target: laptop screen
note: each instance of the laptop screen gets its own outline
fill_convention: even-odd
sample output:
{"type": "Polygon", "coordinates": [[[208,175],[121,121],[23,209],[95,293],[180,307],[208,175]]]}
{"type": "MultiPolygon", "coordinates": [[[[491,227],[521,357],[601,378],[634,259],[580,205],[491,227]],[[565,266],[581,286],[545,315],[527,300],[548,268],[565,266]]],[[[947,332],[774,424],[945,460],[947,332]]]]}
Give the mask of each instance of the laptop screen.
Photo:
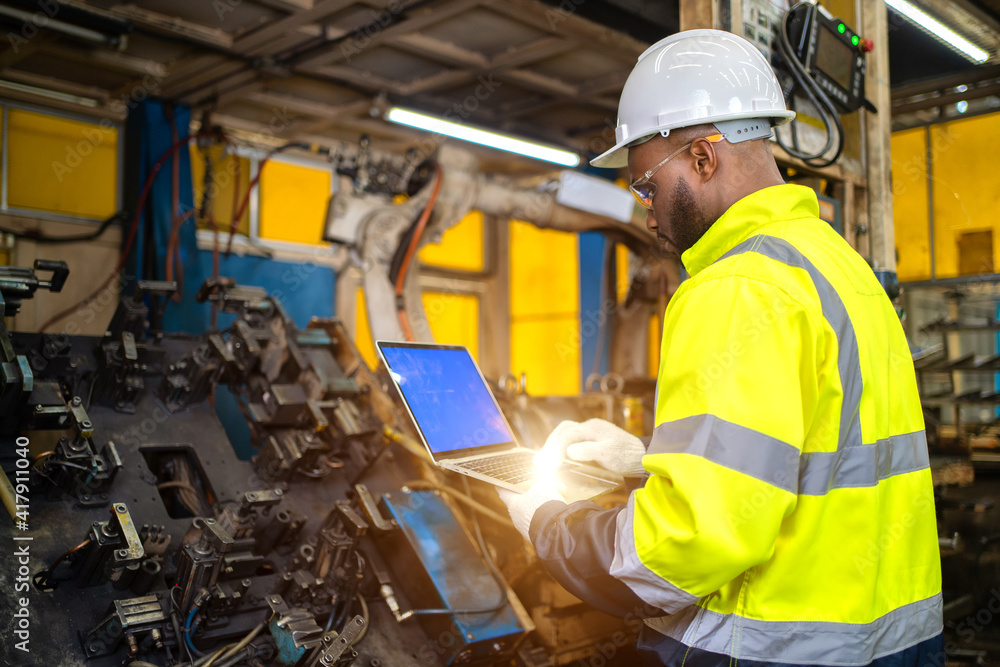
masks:
{"type": "Polygon", "coordinates": [[[378,346],[391,375],[410,411],[429,448],[435,455],[498,445],[513,445],[514,439],[484,380],[467,349],[463,347],[379,342],[378,346]]]}

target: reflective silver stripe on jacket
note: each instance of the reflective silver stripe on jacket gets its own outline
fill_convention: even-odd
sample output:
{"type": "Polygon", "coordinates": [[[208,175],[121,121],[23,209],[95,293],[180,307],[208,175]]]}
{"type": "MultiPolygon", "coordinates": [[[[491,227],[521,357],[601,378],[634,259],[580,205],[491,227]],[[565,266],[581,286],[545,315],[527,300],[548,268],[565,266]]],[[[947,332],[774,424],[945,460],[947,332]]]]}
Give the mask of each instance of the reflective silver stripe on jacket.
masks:
{"type": "Polygon", "coordinates": [[[811,621],[765,621],[715,612],[699,607],[690,607],[674,615],[648,619],[644,621],[649,628],[688,646],[741,659],[790,663],[848,666],[866,665],[877,658],[892,654],[931,638],[943,631],[941,593],[935,596],[900,607],[869,623],[842,623],[811,621]],[[738,645],[732,645],[735,637],[738,645]]]}
{"type": "Polygon", "coordinates": [[[609,573],[626,584],[641,600],[654,607],[673,613],[692,605],[698,598],[675,586],[650,570],[638,557],[634,533],[634,503],[635,493],[631,493],[625,510],[618,513],[615,537],[615,551],[609,573]]]}
{"type": "Polygon", "coordinates": [[[892,436],[872,444],[843,447],[835,452],[814,452],[801,454],[791,445],[757,431],[708,414],[703,414],[663,423],[656,427],[646,454],[685,453],[700,456],[716,464],[747,475],[793,494],[806,495],[824,495],[831,489],[875,486],[882,479],[927,468],[929,463],[925,431],[892,436]]]}
{"type": "Polygon", "coordinates": [[[718,261],[747,252],[755,252],[790,266],[804,269],[810,277],[818,294],[823,314],[838,338],[838,365],[843,394],[838,443],[839,447],[862,444],[860,421],[860,404],[863,385],[857,340],[853,326],[843,302],[840,296],[826,277],[798,250],[786,240],[760,234],[736,246],[720,257],[718,261]]]}

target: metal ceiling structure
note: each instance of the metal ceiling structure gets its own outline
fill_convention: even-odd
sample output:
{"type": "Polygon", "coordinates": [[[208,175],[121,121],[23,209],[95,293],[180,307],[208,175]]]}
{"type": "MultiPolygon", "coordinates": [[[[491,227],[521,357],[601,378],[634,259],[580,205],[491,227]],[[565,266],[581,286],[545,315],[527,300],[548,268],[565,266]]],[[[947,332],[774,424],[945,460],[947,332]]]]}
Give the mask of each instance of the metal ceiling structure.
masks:
{"type": "MultiPolygon", "coordinates": [[[[276,145],[291,141],[330,145],[370,136],[374,147],[400,153],[425,135],[384,121],[381,116],[389,105],[399,105],[568,148],[586,155],[600,153],[612,142],[618,94],[637,56],[655,39],[679,29],[679,1],[589,0],[1,0],[0,5],[0,96],[123,119],[129,107],[148,95],[179,101],[211,114],[212,122],[276,145]]],[[[1000,104],[992,71],[1000,45],[1000,0],[914,0],[965,31],[995,56],[978,68],[894,12],[890,12],[891,75],[897,127],[934,121],[943,112],[935,108],[960,99],[967,88],[976,113],[1000,104]]],[[[546,165],[484,149],[475,149],[488,171],[542,171],[546,165]]]]}
{"type": "MultiPolygon", "coordinates": [[[[6,31],[24,38],[0,53],[0,95],[65,107],[83,106],[121,118],[129,104],[149,94],[178,101],[211,112],[213,121],[235,130],[274,136],[274,142],[297,141],[325,144],[370,136],[373,145],[388,151],[402,150],[420,136],[417,132],[385,122],[377,116],[389,105],[399,105],[589,153],[602,151],[613,138],[618,93],[646,42],[578,15],[575,0],[553,5],[534,0],[163,0],[62,2],[19,0],[0,4],[0,18],[6,31]]],[[[483,150],[484,167],[502,169],[511,159],[483,150]]]]}

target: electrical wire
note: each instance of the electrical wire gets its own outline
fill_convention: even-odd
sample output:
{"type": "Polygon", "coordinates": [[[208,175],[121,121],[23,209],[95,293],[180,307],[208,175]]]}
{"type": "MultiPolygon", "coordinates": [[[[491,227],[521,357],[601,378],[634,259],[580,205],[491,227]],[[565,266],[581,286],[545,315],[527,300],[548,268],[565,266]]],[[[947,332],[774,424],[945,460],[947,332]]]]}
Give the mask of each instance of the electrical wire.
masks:
{"type": "MultiPolygon", "coordinates": [[[[776,127],[775,136],[780,146],[792,156],[801,160],[813,168],[823,168],[831,165],[839,159],[844,147],[844,133],[839,114],[827,95],[807,71],[799,59],[790,41],[788,30],[788,24],[794,8],[785,13],[779,31],[779,48],[790,69],[791,74],[797,85],[820,114],[826,133],[826,142],[823,148],[817,152],[807,153],[799,150],[797,137],[793,124],[793,146],[787,146],[776,127]],[[823,157],[833,146],[837,146],[834,155],[828,159],[823,157]]],[[[807,14],[805,24],[810,25],[813,11],[817,11],[810,5],[806,5],[804,10],[807,14]]]]}
{"type": "Polygon", "coordinates": [[[235,656],[247,646],[265,627],[266,623],[261,623],[256,626],[242,639],[238,643],[227,645],[210,656],[203,662],[199,660],[191,667],[212,667],[216,660],[226,661],[235,656]]]}
{"type": "Polygon", "coordinates": [[[513,525],[510,519],[501,515],[458,490],[451,487],[436,484],[426,480],[414,480],[403,483],[404,485],[412,489],[424,489],[438,491],[446,494],[470,508],[491,519],[507,526],[513,525]]]}
{"type": "Polygon", "coordinates": [[[53,465],[70,468],[77,469],[90,473],[94,473],[94,470],[71,462],[58,460],[47,460],[44,465],[47,466],[53,465]]]}
{"type": "Polygon", "coordinates": [[[253,190],[258,183],[263,172],[263,168],[272,157],[281,152],[293,148],[300,148],[306,150],[312,150],[312,146],[302,142],[290,142],[273,149],[267,153],[258,165],[257,172],[249,183],[238,208],[234,208],[232,220],[230,226],[228,239],[225,253],[225,257],[229,257],[231,253],[234,236],[240,220],[249,202],[250,197],[253,190]]]}
{"type": "Polygon", "coordinates": [[[219,133],[214,131],[196,133],[179,140],[162,154],[152,168],[141,193],[133,217],[130,230],[115,268],[107,278],[89,295],[77,303],[61,311],[49,319],[39,328],[39,332],[43,333],[55,323],[85,307],[98,298],[102,293],[120,274],[126,262],[136,238],[143,210],[154,180],[167,159],[182,147],[187,145],[192,139],[211,136],[220,137],[219,133]]]}
{"type": "Polygon", "coordinates": [[[124,222],[127,218],[127,214],[123,211],[119,211],[104,220],[96,230],[82,234],[52,237],[35,230],[16,230],[5,227],[0,227],[0,233],[8,234],[17,239],[34,242],[40,244],[51,244],[78,243],[93,240],[101,236],[114,222],[124,222]]]}
{"type": "Polygon", "coordinates": [[[203,656],[204,654],[195,647],[191,639],[191,634],[194,630],[192,626],[196,615],[199,609],[199,605],[197,603],[192,606],[192,608],[186,620],[183,634],[184,642],[189,650],[196,655],[203,656]]]}
{"type": "Polygon", "coordinates": [[[57,586],[59,582],[51,580],[58,565],[75,553],[86,547],[91,543],[91,539],[88,538],[56,558],[48,568],[37,573],[32,578],[33,585],[39,590],[54,590],[57,586]]]}
{"type": "MultiPolygon", "coordinates": [[[[181,217],[179,200],[180,176],[180,157],[176,151],[171,158],[172,175],[171,186],[171,207],[170,211],[171,225],[166,256],[167,264],[167,282],[173,282],[173,267],[174,255],[178,253],[178,267],[177,288],[173,296],[174,302],[179,302],[183,292],[182,264],[179,260],[179,250],[176,246],[179,228],[192,212],[187,212],[181,217]]],[[[179,140],[179,134],[174,117],[173,104],[166,104],[164,108],[166,118],[169,122],[172,142],[176,144],[179,140]]],[[[167,299],[164,299],[163,308],[161,312],[161,320],[167,304],[167,299]]]]}
{"type": "Polygon", "coordinates": [[[440,166],[435,163],[435,182],[427,203],[415,227],[406,253],[403,258],[395,284],[395,292],[398,318],[405,337],[409,341],[415,340],[405,309],[403,293],[406,276],[411,262],[419,245],[420,239],[429,220],[439,194],[443,179],[443,173],[440,166]]]}
{"type": "Polygon", "coordinates": [[[367,634],[370,623],[370,613],[368,604],[362,595],[359,594],[356,599],[361,607],[361,613],[362,617],[365,622],[360,632],[351,643],[352,647],[358,644],[367,634]]]}

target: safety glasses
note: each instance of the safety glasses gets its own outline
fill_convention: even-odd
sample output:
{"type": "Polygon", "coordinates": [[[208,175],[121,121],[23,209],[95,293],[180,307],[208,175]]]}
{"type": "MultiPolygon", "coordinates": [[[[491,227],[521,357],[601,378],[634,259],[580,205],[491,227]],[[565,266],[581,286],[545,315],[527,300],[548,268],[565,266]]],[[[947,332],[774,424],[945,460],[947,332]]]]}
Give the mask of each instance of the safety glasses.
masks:
{"type": "MultiPolygon", "coordinates": [[[[656,184],[648,181],[658,170],[674,158],[690,148],[695,140],[693,140],[670,155],[631,184],[629,188],[633,195],[640,205],[647,209],[651,210],[653,197],[656,191],[656,184]]],[[[717,133],[702,138],[712,143],[716,143],[724,139],[726,135],[722,133],[717,133]]]]}

